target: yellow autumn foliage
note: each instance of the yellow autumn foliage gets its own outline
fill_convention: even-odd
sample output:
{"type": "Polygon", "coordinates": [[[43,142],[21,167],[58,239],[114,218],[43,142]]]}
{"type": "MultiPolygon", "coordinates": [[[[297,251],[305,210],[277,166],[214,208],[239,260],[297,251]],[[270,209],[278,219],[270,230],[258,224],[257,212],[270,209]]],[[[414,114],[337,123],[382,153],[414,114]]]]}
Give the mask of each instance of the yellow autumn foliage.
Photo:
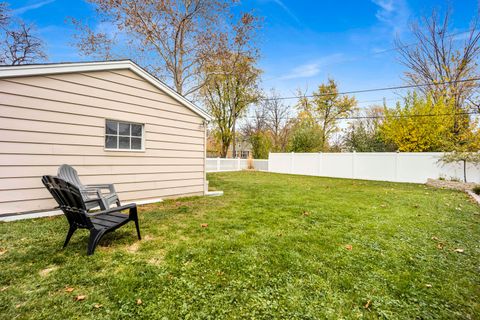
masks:
{"type": "MultiPolygon", "coordinates": [[[[448,151],[454,149],[458,137],[454,133],[455,115],[453,101],[446,101],[442,100],[434,102],[430,96],[425,98],[421,97],[414,93],[411,93],[405,98],[403,104],[397,103],[396,108],[390,109],[385,108],[385,120],[381,127],[381,131],[385,139],[394,143],[398,146],[398,150],[402,152],[419,152],[448,151]]],[[[465,115],[458,115],[462,117],[465,115]]]]}

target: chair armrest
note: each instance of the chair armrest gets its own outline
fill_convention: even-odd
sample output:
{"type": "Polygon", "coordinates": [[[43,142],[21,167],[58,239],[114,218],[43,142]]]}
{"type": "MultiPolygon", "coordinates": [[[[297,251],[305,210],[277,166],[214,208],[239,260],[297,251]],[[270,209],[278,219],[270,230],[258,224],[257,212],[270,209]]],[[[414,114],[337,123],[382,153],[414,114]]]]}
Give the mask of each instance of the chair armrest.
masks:
{"type": "Polygon", "coordinates": [[[90,184],[92,185],[87,185],[86,184],[85,189],[107,189],[111,192],[109,193],[116,193],[115,189],[113,184],[90,184]]]}
{"type": "Polygon", "coordinates": [[[136,209],[136,203],[131,203],[129,204],[123,205],[118,207],[114,207],[109,209],[91,213],[87,213],[88,216],[93,216],[105,214],[122,211],[128,209],[131,211],[133,210],[131,209],[136,209]]]}
{"type": "Polygon", "coordinates": [[[85,200],[84,201],[85,204],[90,203],[97,203],[99,207],[101,207],[102,199],[100,198],[94,198],[85,200]]]}

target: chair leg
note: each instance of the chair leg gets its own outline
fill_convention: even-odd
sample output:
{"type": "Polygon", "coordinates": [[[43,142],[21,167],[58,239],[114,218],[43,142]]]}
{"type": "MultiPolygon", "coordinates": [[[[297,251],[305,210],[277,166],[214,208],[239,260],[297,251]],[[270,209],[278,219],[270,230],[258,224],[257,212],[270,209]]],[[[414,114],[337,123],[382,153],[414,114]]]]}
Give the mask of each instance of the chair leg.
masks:
{"type": "Polygon", "coordinates": [[[138,214],[137,207],[135,206],[131,208],[130,207],[129,216],[130,220],[133,220],[135,224],[137,233],[138,239],[141,240],[140,227],[139,228],[138,214]]]}
{"type": "Polygon", "coordinates": [[[69,242],[73,234],[76,230],[77,228],[73,226],[70,226],[64,243],[63,248],[65,248],[69,242]]]}
{"type": "Polygon", "coordinates": [[[139,225],[138,217],[134,220],[135,224],[138,238],[138,240],[141,240],[141,237],[139,225]]]}
{"type": "Polygon", "coordinates": [[[102,237],[104,233],[104,231],[100,231],[93,229],[94,230],[90,230],[90,234],[88,246],[87,251],[87,255],[92,255],[94,252],[97,245],[99,241],[102,237]]]}

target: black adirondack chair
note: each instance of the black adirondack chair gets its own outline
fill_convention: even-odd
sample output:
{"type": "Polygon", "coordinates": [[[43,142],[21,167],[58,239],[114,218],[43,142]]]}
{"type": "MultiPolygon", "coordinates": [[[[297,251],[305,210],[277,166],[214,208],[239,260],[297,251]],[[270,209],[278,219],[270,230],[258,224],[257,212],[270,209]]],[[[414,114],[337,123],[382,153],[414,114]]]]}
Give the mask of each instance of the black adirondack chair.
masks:
{"type": "Polygon", "coordinates": [[[60,178],[46,175],[42,177],[42,182],[57,202],[68,220],[70,226],[63,247],[65,248],[69,242],[74,232],[78,229],[89,229],[90,235],[87,252],[87,255],[92,255],[99,241],[104,235],[117,229],[130,221],[134,221],[136,228],[138,239],[141,240],[136,203],[130,204],[92,213],[88,212],[79,188],[72,184],[60,178]],[[129,209],[129,215],[121,213],[121,211],[129,209]]]}
{"type": "Polygon", "coordinates": [[[64,164],[59,167],[57,175],[60,178],[76,186],[80,191],[82,196],[85,201],[87,211],[98,206],[103,210],[109,209],[113,203],[118,206],[122,206],[121,205],[119,198],[116,192],[113,184],[103,184],[87,185],[83,185],[80,180],[77,172],[74,168],[66,164],[64,164]],[[106,193],[101,191],[105,191],[106,189],[106,193]]]}

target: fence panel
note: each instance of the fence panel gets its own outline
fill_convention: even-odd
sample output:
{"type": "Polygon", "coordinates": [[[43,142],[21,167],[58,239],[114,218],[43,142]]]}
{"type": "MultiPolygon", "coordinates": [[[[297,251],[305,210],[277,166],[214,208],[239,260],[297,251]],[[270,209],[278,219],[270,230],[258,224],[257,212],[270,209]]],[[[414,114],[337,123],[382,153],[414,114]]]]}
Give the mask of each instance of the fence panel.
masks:
{"type": "MultiPolygon", "coordinates": [[[[270,153],[268,166],[269,172],[297,174],[344,178],[401,182],[425,183],[429,178],[463,179],[463,168],[461,164],[455,164],[443,165],[437,161],[444,153],[270,153]]],[[[480,183],[480,169],[469,164],[467,172],[468,181],[480,183]]]]}
{"type": "MultiPolygon", "coordinates": [[[[238,171],[248,169],[248,159],[216,158],[206,158],[206,171],[210,172],[238,171]]],[[[254,160],[254,169],[262,171],[268,171],[268,160],[254,160]]]]}

